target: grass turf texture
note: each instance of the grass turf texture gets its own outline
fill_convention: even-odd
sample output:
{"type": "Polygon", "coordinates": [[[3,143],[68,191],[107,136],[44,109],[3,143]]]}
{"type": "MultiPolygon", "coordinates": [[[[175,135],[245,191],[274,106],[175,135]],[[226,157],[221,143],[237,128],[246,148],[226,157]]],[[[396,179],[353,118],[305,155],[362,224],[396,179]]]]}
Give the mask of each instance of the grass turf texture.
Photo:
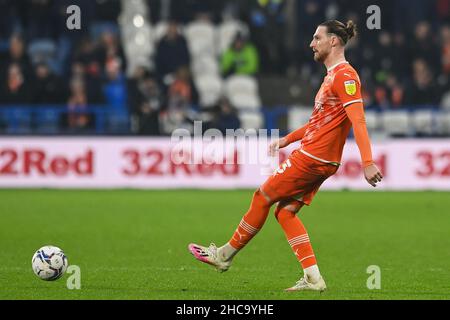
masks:
{"type": "Polygon", "coordinates": [[[450,198],[448,193],[428,192],[404,193],[372,192],[319,192],[311,207],[303,208],[300,215],[308,229],[321,269],[329,289],[325,293],[309,292],[285,293],[283,289],[294,284],[301,274],[300,267],[272,213],[273,209],[264,228],[236,258],[229,272],[219,274],[211,267],[196,261],[186,249],[190,241],[208,245],[211,240],[219,245],[228,240],[248,207],[253,191],[247,190],[225,191],[210,191],[190,190],[156,191],[120,190],[113,191],[71,190],[0,190],[0,260],[0,299],[450,299],[450,239],[449,235],[450,215],[450,198]],[[54,282],[43,282],[32,273],[31,258],[37,248],[48,244],[59,246],[66,252],[70,263],[81,267],[81,290],[67,290],[66,285],[69,274],[54,282]],[[366,283],[369,276],[365,270],[371,265],[378,265],[381,269],[381,290],[367,290],[366,283]]]}

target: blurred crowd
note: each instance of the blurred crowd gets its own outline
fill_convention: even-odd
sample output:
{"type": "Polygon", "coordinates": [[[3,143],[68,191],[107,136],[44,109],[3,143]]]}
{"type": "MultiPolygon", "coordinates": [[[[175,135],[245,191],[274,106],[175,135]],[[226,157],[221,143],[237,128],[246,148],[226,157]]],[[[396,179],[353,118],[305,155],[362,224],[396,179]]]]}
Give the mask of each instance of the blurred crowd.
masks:
{"type": "MultiPolygon", "coordinates": [[[[301,38],[308,39],[313,31],[315,25],[326,18],[333,17],[338,17],[343,20],[352,19],[359,25],[359,35],[355,40],[350,42],[347,52],[347,58],[359,72],[365,87],[364,97],[366,105],[375,105],[383,109],[400,107],[405,105],[412,106],[418,105],[441,106],[445,108],[450,108],[450,84],[449,80],[450,70],[450,0],[422,1],[418,0],[364,1],[302,1],[298,8],[299,18],[299,34],[301,38]],[[366,26],[366,20],[370,15],[365,13],[368,5],[378,4],[381,9],[381,30],[369,30],[366,26]]],[[[317,65],[305,65],[309,55],[306,41],[299,41],[303,67],[307,76],[317,77],[322,71],[317,69],[317,65]]]]}
{"type": "MultiPolygon", "coordinates": [[[[393,108],[409,105],[426,105],[450,108],[450,0],[410,0],[380,1],[381,15],[381,30],[370,30],[366,28],[367,7],[378,1],[324,0],[240,0],[207,0],[147,0],[151,22],[169,21],[167,29],[157,44],[151,69],[143,65],[127,73],[127,60],[124,53],[118,21],[122,8],[121,0],[0,0],[0,105],[27,105],[52,104],[67,107],[68,113],[63,125],[73,129],[91,127],[93,118],[81,111],[92,105],[105,105],[116,113],[133,114],[134,132],[153,135],[170,133],[174,128],[192,125],[199,109],[199,95],[191,74],[192,58],[185,38],[180,30],[183,25],[195,19],[205,19],[218,24],[226,14],[242,21],[248,26],[249,34],[237,33],[228,49],[218,58],[222,76],[242,74],[260,77],[275,75],[308,81],[313,91],[318,88],[324,75],[323,66],[314,63],[309,45],[316,26],[327,19],[353,20],[360,25],[358,38],[349,44],[347,57],[360,73],[365,88],[364,95],[365,103],[383,108],[393,108]],[[67,16],[66,9],[71,3],[82,7],[82,30],[73,31],[65,28],[67,16]],[[167,110],[181,110],[180,105],[189,105],[189,112],[167,112],[167,110]]],[[[236,111],[227,98],[221,98],[209,120],[210,126],[223,130],[241,126],[236,111]]]]}

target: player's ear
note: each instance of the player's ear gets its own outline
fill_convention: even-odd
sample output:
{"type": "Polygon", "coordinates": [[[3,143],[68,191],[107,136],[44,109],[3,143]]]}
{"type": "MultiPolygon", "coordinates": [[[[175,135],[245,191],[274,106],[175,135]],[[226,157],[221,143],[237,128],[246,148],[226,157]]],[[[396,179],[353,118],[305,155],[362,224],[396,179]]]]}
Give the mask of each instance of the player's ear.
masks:
{"type": "Polygon", "coordinates": [[[331,42],[330,43],[332,47],[336,47],[339,43],[339,40],[337,36],[333,34],[332,36],[331,34],[330,40],[331,42]]]}

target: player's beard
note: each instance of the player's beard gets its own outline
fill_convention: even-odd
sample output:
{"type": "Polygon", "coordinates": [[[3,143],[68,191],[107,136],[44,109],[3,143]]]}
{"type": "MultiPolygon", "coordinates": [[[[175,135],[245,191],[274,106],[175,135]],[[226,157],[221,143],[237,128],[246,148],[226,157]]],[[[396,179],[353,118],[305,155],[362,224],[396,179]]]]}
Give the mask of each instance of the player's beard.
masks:
{"type": "Polygon", "coordinates": [[[318,51],[314,53],[314,60],[317,62],[324,62],[328,56],[329,53],[327,52],[320,52],[318,51]]]}
{"type": "Polygon", "coordinates": [[[320,51],[316,49],[316,51],[314,55],[314,60],[317,62],[324,63],[324,61],[326,61],[331,53],[331,47],[324,45],[323,45],[320,51]]]}

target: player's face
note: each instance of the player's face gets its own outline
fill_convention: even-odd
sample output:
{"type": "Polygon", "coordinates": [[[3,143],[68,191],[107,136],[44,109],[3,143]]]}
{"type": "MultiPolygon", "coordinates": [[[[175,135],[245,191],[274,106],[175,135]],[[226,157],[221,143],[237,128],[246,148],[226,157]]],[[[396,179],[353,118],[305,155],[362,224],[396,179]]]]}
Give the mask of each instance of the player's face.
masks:
{"type": "Polygon", "coordinates": [[[313,39],[311,43],[310,42],[310,47],[313,51],[314,55],[314,60],[317,62],[324,62],[327,57],[331,51],[332,46],[331,45],[331,41],[330,36],[327,32],[327,28],[324,26],[319,26],[316,30],[315,34],[313,35],[313,39]]]}

